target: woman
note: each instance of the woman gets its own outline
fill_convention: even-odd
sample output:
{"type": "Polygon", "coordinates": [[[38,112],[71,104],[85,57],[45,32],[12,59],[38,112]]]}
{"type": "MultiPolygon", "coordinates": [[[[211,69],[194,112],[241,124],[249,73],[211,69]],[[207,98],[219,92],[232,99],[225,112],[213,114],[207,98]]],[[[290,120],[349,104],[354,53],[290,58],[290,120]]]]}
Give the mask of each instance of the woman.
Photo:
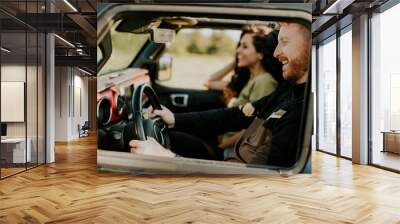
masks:
{"type": "MultiPolygon", "coordinates": [[[[235,54],[235,59],[224,67],[213,74],[210,77],[204,84],[204,86],[211,90],[223,91],[224,97],[224,101],[228,107],[230,101],[238,96],[250,78],[250,74],[249,69],[245,67],[241,68],[237,66],[237,54],[235,54]],[[230,81],[222,80],[228,75],[232,73],[230,72],[235,72],[232,76],[230,81]]],[[[241,35],[241,39],[244,35],[244,31],[241,35]]],[[[240,43],[238,43],[237,48],[238,48],[240,43]]]]}
{"type": "MultiPolygon", "coordinates": [[[[278,43],[278,30],[273,30],[267,33],[262,29],[257,29],[256,31],[252,30],[245,30],[240,42],[239,46],[236,51],[237,57],[237,68],[246,68],[250,71],[250,76],[248,81],[241,91],[237,99],[232,100],[228,106],[233,107],[242,106],[247,103],[255,101],[273,92],[280,82],[283,81],[282,72],[282,64],[272,55],[278,43]]],[[[223,149],[233,147],[235,143],[240,137],[243,131],[233,134],[224,135],[221,144],[218,146],[223,149]]]]}
{"type": "MultiPolygon", "coordinates": [[[[230,101],[230,100],[238,97],[242,90],[246,85],[250,78],[250,72],[248,66],[238,66],[237,51],[234,60],[221,69],[209,76],[211,77],[203,84],[210,90],[224,91],[225,102],[226,101],[228,106],[230,101]],[[232,76],[230,81],[224,80],[223,79],[232,72],[235,74],[232,76]]],[[[246,33],[255,33],[262,35],[266,35],[271,32],[275,29],[276,25],[275,23],[272,23],[267,26],[255,25],[249,26],[244,28],[240,38],[241,40],[246,33]]],[[[237,50],[240,46],[240,41],[236,48],[237,50]]]]}

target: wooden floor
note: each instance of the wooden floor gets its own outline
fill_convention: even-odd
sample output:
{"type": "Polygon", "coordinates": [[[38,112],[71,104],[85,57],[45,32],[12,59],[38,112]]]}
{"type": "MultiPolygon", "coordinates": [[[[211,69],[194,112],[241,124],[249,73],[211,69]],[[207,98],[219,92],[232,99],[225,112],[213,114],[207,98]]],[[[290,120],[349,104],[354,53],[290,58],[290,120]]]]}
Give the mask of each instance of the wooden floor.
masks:
{"type": "Polygon", "coordinates": [[[26,170],[26,168],[25,167],[21,168],[20,167],[16,168],[0,168],[1,170],[1,178],[2,178],[18,173],[26,170]]]}
{"type": "Polygon", "coordinates": [[[279,177],[264,177],[238,176],[234,177],[190,176],[165,176],[161,177],[149,176],[138,176],[110,173],[96,173],[96,140],[92,137],[67,144],[57,144],[56,163],[39,167],[0,181],[0,223],[173,223],[375,223],[400,223],[400,175],[368,166],[352,165],[350,161],[336,158],[316,151],[313,155],[313,175],[297,175],[289,178],[279,177]]]}
{"type": "Polygon", "coordinates": [[[373,152],[373,163],[378,165],[386,167],[397,170],[400,170],[400,154],[397,154],[389,152],[382,152],[378,150],[377,150],[373,152]]]}
{"type": "Polygon", "coordinates": [[[0,173],[1,171],[1,178],[5,178],[9,176],[14,175],[21,172],[26,171],[28,169],[32,169],[36,167],[37,166],[36,162],[35,164],[31,163],[32,164],[27,163],[27,167],[25,167],[25,164],[18,164],[18,167],[13,167],[1,168],[0,173]]]}

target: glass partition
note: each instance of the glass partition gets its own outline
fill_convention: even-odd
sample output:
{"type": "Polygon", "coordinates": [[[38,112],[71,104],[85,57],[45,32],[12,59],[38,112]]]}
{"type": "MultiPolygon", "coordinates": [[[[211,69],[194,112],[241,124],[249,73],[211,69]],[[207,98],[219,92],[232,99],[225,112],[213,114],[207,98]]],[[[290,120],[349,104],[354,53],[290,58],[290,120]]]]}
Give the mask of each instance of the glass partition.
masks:
{"type": "Polygon", "coordinates": [[[43,11],[42,5],[45,1],[36,1],[32,2],[22,1],[1,1],[0,7],[10,9],[14,9],[16,13],[8,13],[0,12],[0,42],[1,50],[0,65],[1,97],[0,101],[1,119],[1,131],[2,135],[0,147],[0,178],[4,178],[11,175],[21,172],[45,162],[45,71],[44,67],[45,63],[45,35],[39,31],[19,20],[29,13],[37,13],[43,11]]]}
{"type": "Polygon", "coordinates": [[[27,35],[28,50],[27,73],[27,89],[26,87],[27,95],[26,101],[27,107],[26,106],[27,120],[27,144],[28,142],[27,150],[31,151],[30,155],[30,159],[27,164],[28,168],[37,165],[37,156],[38,158],[37,149],[37,131],[38,133],[37,126],[38,118],[37,120],[38,113],[37,108],[38,110],[37,94],[38,90],[37,86],[38,72],[37,61],[38,63],[38,52],[37,45],[38,37],[36,32],[28,32],[27,35]]]}
{"type": "Polygon", "coordinates": [[[372,144],[372,160],[372,164],[400,171],[400,101],[398,96],[400,95],[400,69],[398,59],[398,54],[400,51],[400,46],[398,42],[400,35],[397,29],[394,28],[400,20],[400,4],[399,4],[381,13],[373,15],[371,22],[372,35],[371,40],[372,41],[371,52],[372,69],[371,74],[371,109],[370,114],[371,128],[370,132],[372,144]]]}
{"type": "Polygon", "coordinates": [[[46,118],[45,109],[45,101],[46,97],[45,95],[46,91],[45,77],[46,53],[45,49],[46,41],[44,33],[38,33],[38,49],[37,80],[37,104],[38,102],[37,109],[37,155],[37,159],[38,165],[45,163],[46,159],[46,153],[45,148],[46,150],[45,137],[45,123],[46,125],[45,116],[46,118]]]}
{"type": "Polygon", "coordinates": [[[3,127],[1,145],[2,169],[1,173],[3,178],[4,177],[26,170],[26,162],[31,162],[31,158],[30,141],[27,145],[26,104],[26,91],[27,87],[26,83],[27,71],[27,36],[25,30],[20,30],[7,32],[7,30],[2,30],[1,39],[2,52],[1,61],[1,122],[3,127]]]}
{"type": "Polygon", "coordinates": [[[336,76],[337,76],[336,69],[336,36],[334,35],[326,41],[320,44],[318,50],[318,149],[327,152],[336,154],[336,134],[337,130],[336,123],[336,76]]]}

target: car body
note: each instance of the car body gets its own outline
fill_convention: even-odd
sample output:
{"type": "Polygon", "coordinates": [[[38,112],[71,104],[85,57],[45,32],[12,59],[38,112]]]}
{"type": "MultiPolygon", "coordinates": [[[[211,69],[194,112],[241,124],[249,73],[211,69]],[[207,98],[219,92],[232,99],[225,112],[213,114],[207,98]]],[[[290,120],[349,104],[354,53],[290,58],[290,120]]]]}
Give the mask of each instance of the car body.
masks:
{"type": "MultiPolygon", "coordinates": [[[[148,39],[135,49],[134,57],[126,65],[113,71],[104,72],[104,68],[113,56],[113,50],[111,34],[113,28],[121,32],[144,33],[164,28],[179,31],[186,28],[199,29],[199,28],[240,30],[245,24],[254,23],[262,24],[273,21],[293,21],[307,24],[311,24],[311,4],[296,4],[248,3],[226,4],[105,4],[100,6],[101,10],[98,15],[98,51],[101,55],[98,59],[99,72],[98,79],[99,92],[98,99],[108,97],[114,102],[118,102],[112,89],[121,91],[129,85],[133,86],[147,83],[151,85],[159,97],[161,102],[174,112],[189,112],[207,110],[222,107],[221,92],[184,88],[176,88],[163,85],[159,81],[159,71],[156,67],[162,67],[160,63],[165,47],[165,43],[156,43],[148,39]]],[[[308,82],[306,102],[302,125],[303,129],[299,133],[302,137],[299,146],[299,161],[291,168],[273,167],[250,167],[243,164],[239,164],[214,161],[206,161],[184,158],[159,158],[143,155],[123,154],[100,149],[98,155],[98,165],[99,169],[109,170],[142,172],[193,173],[199,172],[225,174],[281,174],[288,175],[305,171],[306,164],[310,162],[310,151],[312,120],[312,101],[310,91],[310,82],[308,82]]]]}

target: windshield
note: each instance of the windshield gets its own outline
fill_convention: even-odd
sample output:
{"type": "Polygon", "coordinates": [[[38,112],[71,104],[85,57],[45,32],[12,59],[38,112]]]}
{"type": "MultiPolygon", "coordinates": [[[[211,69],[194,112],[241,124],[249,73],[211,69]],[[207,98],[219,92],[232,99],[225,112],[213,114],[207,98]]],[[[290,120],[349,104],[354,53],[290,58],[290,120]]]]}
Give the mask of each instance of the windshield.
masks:
{"type": "MultiPolygon", "coordinates": [[[[113,24],[110,32],[111,36],[112,44],[112,54],[99,73],[99,75],[123,69],[129,66],[129,65],[137,55],[140,50],[144,45],[151,35],[147,33],[140,34],[136,34],[125,32],[119,32],[115,30],[121,21],[121,20],[113,24]]],[[[97,56],[98,58],[102,58],[102,52],[97,51],[98,55],[97,56]]]]}

